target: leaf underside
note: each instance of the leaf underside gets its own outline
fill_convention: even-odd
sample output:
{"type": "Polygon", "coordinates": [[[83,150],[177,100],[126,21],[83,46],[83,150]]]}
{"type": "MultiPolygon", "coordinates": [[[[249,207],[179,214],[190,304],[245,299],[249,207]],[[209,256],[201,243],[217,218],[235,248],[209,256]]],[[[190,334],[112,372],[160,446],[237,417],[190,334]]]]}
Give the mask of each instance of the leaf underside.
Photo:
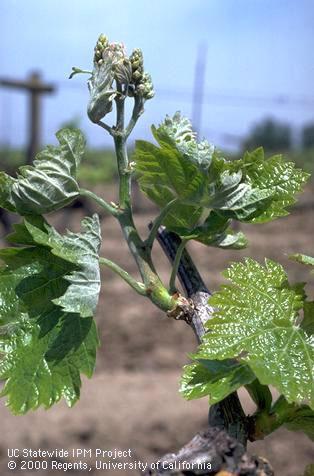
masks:
{"type": "Polygon", "coordinates": [[[85,142],[82,134],[79,130],[66,128],[57,132],[56,136],[60,143],[59,147],[48,146],[42,151],[38,153],[33,165],[20,167],[16,179],[11,177],[3,172],[0,173],[0,206],[23,216],[30,214],[42,215],[59,209],[71,203],[79,194],[79,187],[76,180],[77,169],[84,152],[85,142]]]}
{"type": "Polygon", "coordinates": [[[183,368],[183,375],[181,380],[180,391],[183,396],[188,400],[209,396],[209,403],[213,404],[217,403],[242,386],[251,382],[255,379],[255,375],[247,365],[230,360],[221,361],[215,360],[207,360],[201,359],[198,361],[188,365],[183,368]]]}

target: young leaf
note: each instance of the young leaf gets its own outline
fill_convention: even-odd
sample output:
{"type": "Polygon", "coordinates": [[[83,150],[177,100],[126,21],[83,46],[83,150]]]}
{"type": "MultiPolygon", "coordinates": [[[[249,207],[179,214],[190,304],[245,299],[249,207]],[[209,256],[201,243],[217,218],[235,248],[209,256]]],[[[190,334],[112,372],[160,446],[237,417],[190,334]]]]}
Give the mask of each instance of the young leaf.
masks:
{"type": "Polygon", "coordinates": [[[314,335],[314,302],[310,300],[310,302],[306,301],[304,304],[303,313],[303,319],[300,325],[305,332],[309,335],[314,335]]]}
{"type": "Polygon", "coordinates": [[[284,397],[280,396],[274,403],[270,411],[270,422],[274,422],[278,421],[279,425],[277,423],[276,426],[283,425],[288,429],[292,431],[302,431],[310,438],[314,441],[314,411],[306,405],[297,405],[293,403],[288,403],[284,397]]]}
{"type": "Polygon", "coordinates": [[[8,237],[14,243],[45,246],[51,249],[52,254],[66,261],[75,265],[75,270],[63,277],[70,283],[64,295],[54,300],[54,303],[59,305],[66,311],[73,312],[77,312],[83,317],[92,316],[95,311],[101,284],[100,279],[99,263],[98,263],[101,240],[100,233],[100,226],[98,216],[94,214],[93,218],[85,218],[82,222],[83,234],[69,232],[63,237],[41,217],[34,217],[30,216],[24,219],[24,224],[15,226],[16,232],[8,237]]]}
{"type": "Polygon", "coordinates": [[[294,204],[296,200],[294,196],[301,191],[304,184],[309,179],[309,174],[295,167],[295,163],[285,161],[281,155],[275,155],[265,160],[263,149],[259,148],[251,153],[246,153],[242,162],[242,166],[248,179],[254,188],[261,191],[265,190],[271,193],[272,199],[268,206],[261,212],[254,214],[246,220],[255,223],[264,223],[280,217],[288,215],[286,208],[294,204]]]}
{"type": "Polygon", "coordinates": [[[76,179],[77,168],[79,164],[84,151],[85,142],[82,134],[79,130],[71,129],[62,129],[56,135],[60,143],[59,147],[48,146],[36,156],[33,166],[24,166],[19,168],[19,173],[17,179],[15,179],[2,172],[0,175],[1,190],[0,195],[0,206],[21,215],[34,214],[40,215],[59,209],[72,202],[79,195],[79,189],[76,179]]]}
{"type": "Polygon", "coordinates": [[[12,212],[16,211],[14,206],[10,201],[11,191],[15,180],[4,172],[0,172],[0,207],[8,210],[12,212]]]}
{"type": "Polygon", "coordinates": [[[184,397],[188,400],[209,396],[209,403],[213,404],[217,403],[242,386],[251,382],[255,379],[254,374],[247,365],[231,360],[220,361],[216,360],[208,360],[200,359],[198,362],[187,365],[183,368],[183,374],[181,380],[180,391],[184,397]]]}
{"type": "Polygon", "coordinates": [[[314,377],[313,373],[314,353],[313,338],[300,327],[298,311],[303,307],[303,294],[289,285],[286,274],[280,265],[269,260],[265,260],[265,268],[252,259],[246,259],[244,263],[234,263],[227,271],[225,275],[232,283],[224,286],[210,300],[210,304],[218,309],[215,313],[215,317],[207,323],[209,331],[205,335],[196,357],[197,359],[222,360],[230,358],[236,358],[250,367],[260,382],[265,385],[273,385],[285,396],[288,401],[300,403],[307,401],[312,408],[314,407],[314,377]]]}
{"type": "Polygon", "coordinates": [[[296,410],[294,414],[289,420],[284,423],[284,425],[288,430],[293,431],[303,431],[308,437],[314,441],[314,411],[307,406],[303,405],[296,410]]]}
{"type": "MultiPolygon", "coordinates": [[[[212,210],[202,225],[198,225],[191,229],[186,228],[169,224],[168,227],[182,238],[190,240],[192,239],[200,242],[208,246],[214,246],[227,249],[241,249],[247,247],[247,240],[245,236],[242,232],[235,233],[229,226],[230,220],[217,214],[215,211],[212,210]]],[[[168,225],[168,220],[165,220],[165,224],[168,225]]]]}
{"type": "Polygon", "coordinates": [[[301,476],[314,476],[314,464],[311,464],[307,466],[303,475],[301,476]]]}
{"type": "Polygon", "coordinates": [[[229,226],[221,235],[217,234],[213,237],[208,236],[198,236],[194,238],[198,241],[206,245],[218,247],[224,249],[241,249],[246,248],[248,243],[247,239],[243,233],[239,232],[235,233],[229,226]]]}
{"type": "MultiPolygon", "coordinates": [[[[301,324],[302,329],[309,335],[314,335],[314,301],[305,301],[303,309],[303,318],[301,324]]],[[[296,254],[289,256],[289,258],[300,263],[313,267],[314,265],[314,258],[303,254],[296,254]]],[[[311,271],[313,274],[314,270],[311,271]]]]}
{"type": "Polygon", "coordinates": [[[220,176],[216,178],[215,188],[215,192],[212,198],[209,200],[208,205],[215,210],[225,216],[239,220],[244,221],[253,214],[259,214],[270,202],[272,197],[272,193],[270,190],[264,189],[253,188],[251,184],[244,181],[241,169],[238,172],[234,173],[227,171],[222,172],[220,176]]]}
{"type": "Polygon", "coordinates": [[[24,413],[41,405],[48,407],[57,402],[63,397],[69,405],[73,405],[79,397],[81,384],[80,372],[90,377],[93,373],[98,342],[97,331],[92,316],[97,300],[95,293],[96,285],[99,292],[99,279],[89,282],[90,272],[95,277],[99,276],[98,264],[95,259],[95,253],[99,246],[98,219],[95,217],[84,222],[85,233],[76,235],[60,236],[40,217],[29,217],[22,225],[18,225],[12,237],[17,243],[28,245],[23,248],[8,248],[0,251],[0,258],[7,264],[0,271],[0,350],[3,355],[0,365],[0,378],[7,380],[1,394],[7,396],[7,402],[13,413],[24,413]]]}
{"type": "MultiPolygon", "coordinates": [[[[189,121],[177,114],[171,119],[167,117],[164,123],[157,128],[153,128],[153,133],[160,146],[158,147],[146,141],[137,141],[134,155],[141,188],[161,209],[176,198],[177,202],[171,209],[163,221],[166,227],[185,238],[198,240],[205,244],[225,248],[242,248],[247,245],[243,234],[234,234],[229,227],[230,221],[228,217],[220,217],[214,213],[210,214],[209,202],[214,202],[214,188],[210,185],[208,177],[208,169],[212,159],[216,153],[213,147],[206,142],[197,143],[189,121]],[[213,215],[219,227],[213,228],[213,215]]],[[[226,172],[224,179],[217,186],[217,197],[223,197],[226,201],[233,190],[233,182],[238,187],[241,176],[234,174],[228,177],[226,172]]],[[[243,195],[241,190],[238,195],[243,195]]]]}
{"type": "Polygon", "coordinates": [[[145,141],[137,141],[134,156],[139,183],[143,192],[162,209],[176,198],[176,204],[164,219],[165,226],[185,238],[189,236],[206,244],[214,246],[240,248],[246,244],[243,235],[232,238],[232,232],[226,237],[217,234],[214,238],[210,230],[208,236],[198,236],[198,228],[203,226],[211,211],[220,217],[227,229],[231,219],[247,222],[264,222],[287,214],[286,207],[294,203],[296,193],[300,191],[303,184],[309,175],[294,167],[292,163],[284,162],[281,156],[275,156],[265,160],[263,149],[258,149],[239,160],[226,160],[207,141],[197,142],[190,121],[176,113],[173,118],[166,117],[165,121],[158,127],[152,127],[153,134],[160,147],[145,141]]]}
{"type": "Polygon", "coordinates": [[[168,147],[160,148],[146,141],[136,141],[136,148],[134,154],[134,159],[136,162],[136,170],[140,175],[139,182],[142,189],[151,199],[156,200],[155,195],[159,196],[161,191],[159,201],[163,204],[168,203],[167,196],[163,196],[163,189],[170,191],[173,198],[179,198],[183,203],[199,207],[202,198],[205,192],[206,178],[206,174],[199,169],[196,164],[189,160],[187,156],[181,155],[177,149],[168,147]]]}
{"type": "Polygon", "coordinates": [[[0,363],[0,378],[7,380],[0,396],[7,396],[7,404],[14,414],[23,414],[42,405],[47,409],[63,397],[70,407],[79,399],[81,383],[80,373],[84,373],[87,377],[91,377],[95,366],[96,350],[99,344],[96,327],[92,318],[82,318],[77,314],[64,314],[59,310],[55,309],[42,316],[42,320],[49,320],[50,331],[44,334],[41,326],[34,321],[22,322],[14,326],[14,334],[10,336],[11,328],[0,346],[4,356],[0,363]]]}
{"type": "Polygon", "coordinates": [[[171,150],[175,149],[182,155],[186,157],[200,168],[206,171],[210,165],[215,149],[213,145],[204,140],[198,143],[196,140],[196,133],[193,131],[191,122],[186,118],[181,116],[180,112],[176,112],[173,118],[167,116],[164,122],[157,128],[152,125],[152,131],[155,138],[161,147],[168,148],[171,150]]]}
{"type": "Polygon", "coordinates": [[[97,123],[107,114],[112,110],[112,103],[118,92],[113,88],[114,76],[114,70],[115,56],[107,47],[107,54],[105,54],[102,62],[95,63],[91,78],[88,81],[88,86],[90,93],[90,99],[87,110],[88,116],[92,122],[97,123]]]}

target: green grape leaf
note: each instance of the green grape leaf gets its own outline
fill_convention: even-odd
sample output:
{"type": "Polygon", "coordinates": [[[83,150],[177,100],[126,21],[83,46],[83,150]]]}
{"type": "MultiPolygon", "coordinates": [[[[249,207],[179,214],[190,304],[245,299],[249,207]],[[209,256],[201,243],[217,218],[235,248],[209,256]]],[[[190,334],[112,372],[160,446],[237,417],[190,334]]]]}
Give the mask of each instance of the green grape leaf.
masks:
{"type": "Polygon", "coordinates": [[[231,219],[252,223],[265,222],[287,214],[286,208],[295,202],[295,196],[301,189],[309,175],[296,168],[294,164],[284,161],[280,155],[265,159],[263,149],[258,149],[238,160],[227,160],[211,145],[205,141],[198,142],[189,120],[176,113],[173,118],[167,116],[164,122],[157,127],[152,126],[152,132],[159,146],[146,141],[137,141],[133,158],[141,190],[162,209],[175,199],[176,203],[164,219],[164,225],[181,236],[200,241],[207,245],[222,247],[241,248],[247,244],[243,234],[235,236],[230,228],[225,235],[218,233],[214,236],[210,229],[203,226],[213,210],[221,218],[227,230],[231,219]],[[198,228],[203,227],[202,234],[198,228]],[[203,234],[208,230],[208,235],[203,234]]]}
{"type": "Polygon", "coordinates": [[[200,242],[208,246],[214,246],[227,249],[244,249],[247,245],[247,240],[245,236],[242,232],[234,232],[229,225],[230,224],[230,220],[217,214],[215,211],[211,211],[203,224],[190,229],[178,226],[172,227],[172,231],[175,231],[180,237],[188,240],[192,239],[200,242]]]}
{"type": "Polygon", "coordinates": [[[253,381],[256,377],[247,365],[231,360],[220,361],[216,360],[205,360],[201,359],[194,363],[184,366],[181,380],[180,389],[181,394],[188,400],[209,396],[209,403],[213,404],[217,403],[242,386],[253,381]]]}
{"type": "Polygon", "coordinates": [[[73,312],[77,312],[83,317],[93,316],[96,308],[101,283],[100,278],[99,261],[99,251],[101,242],[99,218],[96,214],[91,218],[85,218],[82,222],[83,233],[73,233],[69,232],[63,237],[41,217],[27,217],[22,225],[15,225],[15,232],[9,236],[10,241],[19,244],[39,245],[48,247],[54,255],[59,257],[66,261],[75,265],[77,269],[66,275],[65,279],[70,283],[65,294],[60,297],[55,299],[54,303],[59,305],[66,311],[73,312]]]}
{"type": "Polygon", "coordinates": [[[142,189],[149,197],[155,200],[154,196],[156,192],[161,192],[161,196],[159,200],[164,203],[167,196],[163,197],[161,187],[171,192],[172,199],[177,198],[181,199],[182,203],[193,205],[198,205],[204,194],[204,189],[206,182],[206,174],[201,171],[189,158],[183,155],[175,148],[166,147],[160,148],[146,141],[136,141],[136,146],[134,154],[134,159],[136,163],[136,169],[139,174],[139,182],[142,189]]]}
{"type": "Polygon", "coordinates": [[[79,195],[79,187],[76,180],[77,169],[84,151],[85,142],[82,134],[79,130],[71,129],[62,129],[56,135],[60,143],[60,147],[48,146],[37,155],[33,165],[20,167],[17,178],[15,179],[2,172],[0,175],[0,183],[1,187],[0,198],[0,206],[21,215],[34,214],[40,215],[57,210],[72,202],[79,195]]]}
{"type": "Polygon", "coordinates": [[[44,335],[40,325],[30,321],[26,323],[22,321],[14,326],[14,334],[10,336],[11,328],[6,336],[5,343],[2,347],[4,355],[0,363],[0,378],[7,380],[0,396],[7,396],[7,405],[14,414],[23,414],[42,405],[47,409],[63,397],[69,406],[73,406],[80,396],[81,379],[80,372],[91,378],[95,367],[96,351],[99,344],[96,327],[92,318],[82,318],[77,314],[67,315],[58,310],[52,311],[41,318],[48,319],[51,329],[44,335]]]}
{"type": "Polygon", "coordinates": [[[314,335],[314,302],[310,300],[310,302],[306,301],[304,304],[303,313],[303,318],[301,324],[300,324],[302,328],[307,334],[311,336],[314,335]]]}
{"type": "MultiPolygon", "coordinates": [[[[289,430],[294,431],[302,431],[310,438],[314,441],[314,411],[307,405],[299,405],[295,403],[288,403],[284,396],[282,394],[274,403],[269,412],[268,418],[271,425],[274,425],[273,429],[283,425],[289,430]]],[[[261,423],[264,422],[262,418],[261,423]]],[[[265,423],[267,428],[267,423],[265,423]]]]}
{"type": "Polygon", "coordinates": [[[314,411],[307,406],[302,404],[294,413],[284,424],[287,429],[291,431],[303,431],[310,439],[314,440],[314,411]]]}
{"type": "Polygon", "coordinates": [[[137,141],[134,155],[134,159],[141,189],[154,201],[159,205],[163,206],[175,197],[185,204],[192,205],[199,208],[213,209],[228,213],[231,218],[244,218],[251,214],[261,207],[263,202],[268,199],[272,193],[266,190],[254,189],[250,183],[243,182],[242,170],[238,170],[234,172],[224,166],[225,162],[214,148],[205,142],[197,143],[189,121],[177,114],[172,119],[168,117],[158,128],[153,126],[152,131],[160,147],[145,141],[137,141]],[[164,193],[165,189],[170,192],[170,196],[164,193]]]}
{"type": "Polygon", "coordinates": [[[265,208],[272,198],[272,193],[270,190],[264,189],[253,188],[251,184],[244,181],[243,180],[242,170],[235,173],[231,173],[227,171],[222,172],[218,178],[217,176],[215,187],[215,192],[213,196],[209,201],[209,206],[225,216],[239,220],[244,220],[253,214],[258,213],[265,208]]]}
{"type": "Polygon", "coordinates": [[[303,305],[303,292],[297,287],[293,288],[289,285],[286,274],[280,265],[267,259],[264,266],[251,259],[246,259],[244,263],[234,263],[224,274],[232,283],[222,286],[221,290],[212,296],[209,301],[212,306],[217,309],[213,318],[206,323],[209,330],[204,336],[196,356],[197,359],[220,360],[234,358],[248,365],[262,384],[275,386],[286,398],[290,402],[302,403],[307,401],[310,406],[314,408],[314,377],[313,373],[314,353],[313,339],[299,325],[300,318],[299,312],[303,305]]]}
{"type": "MultiPolygon", "coordinates": [[[[294,196],[301,191],[304,184],[308,180],[309,175],[300,169],[296,168],[294,163],[285,161],[281,155],[276,155],[269,158],[264,158],[264,152],[262,148],[258,148],[252,152],[247,152],[242,159],[229,161],[214,157],[212,162],[213,176],[217,177],[222,176],[227,173],[226,177],[241,173],[242,177],[241,185],[245,192],[242,199],[236,188],[233,196],[231,193],[231,203],[233,204],[234,195],[237,200],[235,205],[240,205],[239,210],[235,209],[233,217],[241,221],[255,223],[261,223],[269,221],[288,214],[286,208],[294,204],[296,200],[294,196]],[[241,212],[241,206],[243,206],[243,212],[241,212]]],[[[226,209],[221,212],[229,217],[233,210],[228,210],[228,201],[225,208],[226,209]]]]}
{"type": "Polygon", "coordinates": [[[118,92],[113,88],[114,78],[114,67],[116,63],[116,59],[117,51],[116,53],[109,48],[107,48],[104,53],[102,62],[94,63],[93,73],[88,81],[88,86],[90,94],[90,98],[87,109],[88,116],[92,122],[97,123],[107,114],[112,111],[112,103],[118,92]]]}
{"type": "Polygon", "coordinates": [[[197,143],[189,121],[177,114],[171,119],[167,117],[164,123],[157,128],[153,127],[153,133],[160,147],[145,141],[137,141],[134,156],[139,183],[143,192],[161,208],[165,206],[176,198],[177,202],[171,209],[164,220],[165,226],[183,237],[190,237],[205,244],[225,248],[242,248],[246,246],[246,239],[242,233],[234,234],[229,226],[231,217],[246,215],[256,209],[258,203],[268,198],[268,194],[263,191],[258,197],[249,185],[240,183],[242,177],[241,172],[229,174],[226,170],[213,184],[209,180],[209,168],[213,158],[219,161],[219,154],[207,142],[197,143]],[[230,208],[230,217],[225,216],[218,218],[219,224],[219,230],[212,230],[212,218],[211,209],[220,208],[230,208]],[[209,217],[210,224],[206,223],[209,217]]]}
{"type": "Polygon", "coordinates": [[[224,249],[242,249],[247,247],[248,243],[247,239],[242,232],[234,232],[229,226],[221,235],[217,234],[212,238],[208,235],[202,236],[202,235],[195,238],[198,241],[206,245],[218,247],[224,249]]]}
{"type": "Polygon", "coordinates": [[[177,227],[182,228],[191,229],[197,224],[201,217],[203,210],[199,203],[203,188],[204,180],[203,174],[198,171],[197,167],[186,159],[182,166],[179,153],[174,150],[162,150],[146,141],[137,141],[134,156],[136,163],[136,169],[139,176],[138,180],[142,191],[154,202],[161,208],[176,198],[181,200],[173,206],[166,217],[164,223],[170,230],[174,231],[177,227]],[[195,202],[191,203],[194,194],[195,202]]]}
{"type": "Polygon", "coordinates": [[[157,128],[152,125],[152,131],[155,138],[161,147],[171,151],[175,149],[182,155],[188,158],[192,162],[196,164],[200,169],[207,170],[211,163],[212,158],[215,152],[215,149],[213,145],[204,140],[198,143],[196,139],[196,133],[193,131],[191,122],[186,118],[181,116],[180,112],[176,112],[173,118],[167,116],[164,122],[157,128]]]}
{"type": "Polygon", "coordinates": [[[265,160],[263,149],[260,148],[250,153],[246,153],[243,159],[238,162],[246,176],[246,180],[250,182],[253,188],[262,191],[268,191],[271,195],[272,199],[263,210],[251,215],[246,221],[257,223],[264,223],[280,217],[288,215],[286,208],[294,204],[296,200],[294,196],[301,191],[304,184],[309,179],[309,174],[300,169],[296,168],[294,163],[285,161],[281,155],[275,155],[265,160]]]}
{"type": "Polygon", "coordinates": [[[15,212],[16,211],[14,206],[10,201],[11,191],[14,184],[15,180],[4,172],[0,172],[0,207],[10,211],[15,212]]]}
{"type": "Polygon", "coordinates": [[[311,464],[307,466],[303,475],[301,476],[314,476],[314,464],[311,464]]]}
{"type": "MultiPolygon", "coordinates": [[[[95,282],[91,282],[91,293],[88,287],[88,273],[96,266],[94,254],[100,243],[96,230],[98,221],[96,217],[83,222],[84,232],[76,236],[76,243],[72,234],[61,237],[40,217],[28,217],[22,225],[18,225],[15,232],[11,238],[27,246],[22,248],[7,248],[0,251],[0,257],[4,264],[0,269],[0,350],[2,357],[0,364],[0,378],[7,380],[0,395],[7,396],[7,404],[14,414],[25,413],[42,405],[46,408],[57,402],[63,397],[71,407],[80,396],[81,372],[91,378],[95,365],[96,351],[99,344],[96,327],[91,312],[95,307],[95,282]],[[90,263],[88,264],[87,249],[90,249],[90,263]],[[43,239],[45,234],[50,236],[51,241],[43,239]]],[[[100,272],[94,269],[94,275],[100,272]]]]}

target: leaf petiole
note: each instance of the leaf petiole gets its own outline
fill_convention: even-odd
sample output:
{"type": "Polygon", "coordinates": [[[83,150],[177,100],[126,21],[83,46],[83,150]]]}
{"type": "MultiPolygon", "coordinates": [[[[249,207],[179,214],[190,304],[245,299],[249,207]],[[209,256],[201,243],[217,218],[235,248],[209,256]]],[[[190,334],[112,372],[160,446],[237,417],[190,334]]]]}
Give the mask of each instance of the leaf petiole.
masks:
{"type": "Polygon", "coordinates": [[[144,110],[143,105],[143,101],[141,97],[140,96],[136,96],[134,100],[134,105],[132,115],[128,125],[125,130],[125,137],[128,138],[131,133],[136,125],[137,121],[142,114],[144,110]]]}
{"type": "Polygon", "coordinates": [[[173,206],[178,203],[178,198],[174,198],[176,199],[171,200],[161,211],[160,213],[153,222],[151,230],[145,244],[150,251],[152,250],[153,244],[158,232],[159,227],[161,226],[165,218],[170,211],[173,206]]]}
{"type": "Polygon", "coordinates": [[[105,210],[113,216],[116,217],[118,216],[118,208],[111,205],[103,199],[94,193],[88,190],[81,188],[80,188],[79,192],[81,196],[84,196],[92,199],[93,200],[105,210]]]}
{"type": "Polygon", "coordinates": [[[71,79],[77,74],[87,74],[91,75],[93,74],[92,71],[86,70],[81,69],[76,67],[72,67],[72,71],[70,75],[69,74],[69,79],[71,79]]]}
{"type": "Polygon", "coordinates": [[[113,136],[115,132],[113,128],[114,127],[112,127],[100,120],[97,124],[105,130],[112,136],[113,136]]]}
{"type": "Polygon", "coordinates": [[[120,266],[108,259],[103,257],[99,257],[99,263],[106,266],[118,275],[130,286],[139,294],[146,297],[147,293],[146,288],[144,284],[137,281],[126,271],[120,267],[120,266]]]}

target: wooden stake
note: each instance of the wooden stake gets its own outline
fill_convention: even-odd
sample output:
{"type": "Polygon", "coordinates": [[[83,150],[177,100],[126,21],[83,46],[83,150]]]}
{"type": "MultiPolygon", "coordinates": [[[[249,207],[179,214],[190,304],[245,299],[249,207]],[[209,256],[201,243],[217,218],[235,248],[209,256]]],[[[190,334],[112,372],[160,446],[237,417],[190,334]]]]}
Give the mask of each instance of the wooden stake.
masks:
{"type": "Polygon", "coordinates": [[[7,78],[0,78],[0,85],[2,86],[26,91],[29,96],[29,117],[28,144],[26,158],[26,163],[30,164],[34,158],[40,147],[41,129],[41,120],[42,104],[41,99],[42,95],[52,93],[56,90],[52,84],[44,83],[41,78],[40,74],[37,72],[32,72],[26,81],[7,78]]]}

